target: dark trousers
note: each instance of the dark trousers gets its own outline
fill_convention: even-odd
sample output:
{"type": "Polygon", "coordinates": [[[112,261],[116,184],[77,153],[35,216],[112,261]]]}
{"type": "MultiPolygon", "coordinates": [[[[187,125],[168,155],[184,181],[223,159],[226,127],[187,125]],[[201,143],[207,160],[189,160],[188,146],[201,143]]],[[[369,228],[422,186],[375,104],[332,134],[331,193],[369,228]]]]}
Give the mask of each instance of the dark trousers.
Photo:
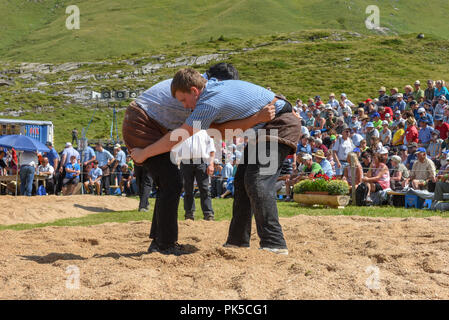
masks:
{"type": "Polygon", "coordinates": [[[209,176],[207,173],[207,169],[208,165],[206,163],[196,164],[185,164],[181,162],[180,168],[183,179],[184,193],[184,204],[185,216],[193,216],[195,211],[194,190],[194,181],[196,177],[196,179],[200,194],[201,203],[201,207],[203,212],[204,217],[214,215],[209,188],[209,176]]]}
{"type": "Polygon", "coordinates": [[[102,176],[101,181],[100,195],[101,194],[103,193],[103,187],[105,191],[104,191],[106,195],[109,195],[110,193],[110,175],[106,175],[108,176],[102,176]]]}
{"type": "Polygon", "coordinates": [[[140,201],[139,202],[139,209],[146,208],[149,206],[148,198],[150,197],[153,182],[151,177],[148,171],[146,170],[144,166],[135,165],[134,170],[135,170],[136,182],[138,189],[138,193],[140,201]]]}
{"type": "Polygon", "coordinates": [[[277,152],[270,150],[269,142],[266,143],[266,156],[270,158],[269,163],[262,165],[259,156],[255,156],[256,164],[248,164],[248,147],[245,148],[244,157],[245,163],[239,164],[237,170],[235,177],[234,184],[235,189],[233,207],[233,215],[230,226],[227,242],[229,244],[245,247],[249,247],[250,243],[252,214],[254,214],[261,247],[278,248],[287,248],[280,223],[279,223],[277,206],[276,201],[276,190],[275,185],[280,173],[283,161],[290,152],[290,147],[283,144],[277,144],[278,148],[277,152]],[[264,168],[270,167],[273,162],[277,169],[274,169],[270,175],[265,174],[264,168]]]}
{"type": "Polygon", "coordinates": [[[212,178],[211,179],[211,195],[213,198],[221,196],[223,193],[223,183],[225,180],[221,177],[214,177],[212,178]]]}
{"type": "Polygon", "coordinates": [[[151,229],[149,237],[155,241],[161,248],[173,246],[178,241],[178,226],[177,221],[179,201],[182,189],[182,180],[180,172],[177,166],[171,162],[170,153],[165,153],[146,160],[143,165],[150,174],[154,184],[158,187],[158,191],[155,203],[151,229]]]}

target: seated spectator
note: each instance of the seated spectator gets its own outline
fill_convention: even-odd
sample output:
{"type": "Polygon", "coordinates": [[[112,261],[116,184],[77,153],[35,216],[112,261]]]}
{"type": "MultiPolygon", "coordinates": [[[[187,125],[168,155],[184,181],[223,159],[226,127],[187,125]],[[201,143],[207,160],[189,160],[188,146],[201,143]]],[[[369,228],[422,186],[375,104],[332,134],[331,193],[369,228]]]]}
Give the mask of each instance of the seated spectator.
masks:
{"type": "Polygon", "coordinates": [[[130,196],[136,193],[133,189],[132,183],[133,179],[133,174],[132,170],[129,169],[127,164],[123,164],[121,167],[122,173],[122,178],[120,182],[120,188],[122,196],[124,195],[129,196],[130,196]]]}
{"type": "Polygon", "coordinates": [[[5,151],[1,150],[0,153],[0,176],[7,175],[7,167],[8,167],[5,161],[5,155],[6,155],[5,151]]]}
{"type": "Polygon", "coordinates": [[[439,139],[440,134],[437,129],[432,132],[431,140],[427,148],[427,153],[430,159],[435,163],[437,169],[441,168],[440,167],[440,160],[442,153],[442,144],[443,140],[439,139]]]}
{"type": "Polygon", "coordinates": [[[378,153],[383,149],[383,145],[381,141],[380,142],[380,137],[378,137],[372,136],[371,139],[370,149],[371,149],[373,153],[378,153]]]}
{"type": "Polygon", "coordinates": [[[414,163],[417,159],[417,152],[418,144],[415,142],[413,142],[408,145],[407,152],[408,153],[407,158],[405,164],[408,169],[411,170],[414,164],[414,163]]]}
{"type": "Polygon", "coordinates": [[[312,155],[315,157],[316,163],[318,163],[321,167],[323,172],[330,178],[331,178],[334,176],[334,172],[333,171],[332,166],[328,160],[326,158],[325,154],[322,150],[318,150],[312,155]]]}
{"type": "Polygon", "coordinates": [[[388,127],[389,127],[389,125],[388,121],[384,120],[383,122],[382,120],[382,129],[380,132],[380,140],[384,146],[390,145],[391,139],[391,132],[388,127]]]}
{"type": "Polygon", "coordinates": [[[422,148],[417,148],[417,159],[414,163],[412,169],[410,173],[410,179],[411,185],[413,189],[423,189],[427,186],[429,182],[436,183],[436,170],[434,162],[428,158],[427,159],[426,149],[422,148]]]}
{"type": "Polygon", "coordinates": [[[102,169],[98,167],[98,162],[99,161],[95,160],[91,163],[93,164],[93,168],[89,171],[88,176],[88,181],[84,181],[84,185],[86,192],[91,193],[93,193],[93,188],[95,188],[96,194],[100,196],[101,187],[102,169]]]}
{"type": "Polygon", "coordinates": [[[399,147],[403,145],[404,141],[405,132],[404,127],[405,127],[403,122],[399,122],[397,125],[397,129],[395,132],[393,136],[392,143],[391,143],[393,147],[399,147]]]}
{"type": "MultiPolygon", "coordinates": [[[[49,160],[48,157],[43,157],[41,166],[40,164],[37,171],[39,175],[46,176],[45,183],[45,185],[46,193],[50,194],[54,194],[54,181],[53,183],[54,168],[49,164],[49,160]]],[[[44,182],[40,181],[39,183],[40,185],[44,182]]]]}
{"type": "Polygon", "coordinates": [[[403,145],[399,148],[399,155],[401,158],[401,164],[402,162],[405,166],[407,161],[408,155],[408,150],[407,146],[403,145]]]}
{"type": "Polygon", "coordinates": [[[405,111],[406,105],[405,101],[403,99],[403,94],[401,93],[399,93],[395,95],[396,99],[396,101],[393,105],[392,107],[393,111],[394,111],[398,110],[402,112],[405,111]]]}
{"type": "MultiPolygon", "coordinates": [[[[428,125],[432,126],[434,125],[434,121],[432,115],[428,114],[425,109],[426,108],[420,108],[418,109],[419,119],[417,121],[426,120],[428,125]]],[[[419,123],[418,124],[419,126],[419,123]]]]}
{"type": "Polygon", "coordinates": [[[363,136],[361,134],[357,133],[357,127],[353,127],[351,131],[351,132],[350,136],[353,142],[354,146],[359,147],[362,140],[364,140],[363,136]]]}
{"type": "Polygon", "coordinates": [[[409,145],[413,142],[418,143],[419,139],[418,135],[419,137],[418,131],[416,127],[416,121],[415,119],[410,117],[410,118],[407,119],[407,128],[405,133],[407,145],[409,145]]]}
{"type": "Polygon", "coordinates": [[[78,184],[79,183],[80,167],[80,166],[77,161],[77,157],[73,154],[70,158],[70,162],[66,164],[65,168],[66,172],[65,178],[63,180],[63,184],[62,191],[63,195],[71,195],[78,184]]]}
{"type": "Polygon", "coordinates": [[[381,106],[378,108],[378,112],[380,115],[380,117],[382,121],[385,120],[392,120],[386,118],[391,118],[393,114],[393,112],[391,108],[387,106],[381,106]],[[389,116],[386,115],[388,114],[389,116]]]}
{"type": "Polygon", "coordinates": [[[440,169],[436,178],[438,182],[439,181],[447,181],[449,178],[449,151],[447,154],[443,154],[443,155],[440,161],[440,169]]]}
{"type": "Polygon", "coordinates": [[[435,187],[433,199],[431,209],[435,210],[438,204],[443,200],[444,200],[443,197],[444,193],[449,193],[449,152],[443,161],[442,161],[441,165],[441,169],[438,174],[437,181],[435,187]]]}
{"type": "Polygon", "coordinates": [[[371,165],[370,169],[366,175],[362,178],[362,182],[367,183],[368,191],[367,202],[372,202],[371,198],[371,194],[383,190],[390,188],[390,175],[389,170],[385,163],[382,162],[380,155],[375,154],[373,157],[373,161],[371,165]]]}
{"type": "Polygon", "coordinates": [[[326,154],[328,150],[328,149],[323,143],[322,139],[318,138],[316,138],[315,141],[315,146],[317,150],[321,150],[326,154]]]}
{"type": "Polygon", "coordinates": [[[361,154],[362,153],[368,150],[370,148],[367,145],[367,141],[364,139],[363,138],[360,142],[360,145],[358,146],[360,150],[361,154]]]}
{"type": "Polygon", "coordinates": [[[433,128],[428,126],[428,124],[427,120],[423,119],[420,119],[420,128],[418,136],[420,146],[427,148],[430,142],[432,134],[433,128]]]}
{"type": "Polygon", "coordinates": [[[302,136],[297,148],[297,153],[309,153],[309,155],[312,151],[311,147],[308,142],[309,136],[307,135],[302,135],[302,136]]]}
{"type": "Polygon", "coordinates": [[[211,197],[214,198],[219,198],[220,195],[223,194],[223,186],[222,169],[223,169],[221,164],[219,160],[215,158],[214,163],[214,170],[213,174],[211,178],[211,197]]]}
{"type": "Polygon", "coordinates": [[[448,137],[449,127],[449,123],[445,122],[443,122],[443,116],[437,116],[439,115],[435,116],[435,130],[439,130],[438,131],[440,135],[439,137],[443,140],[446,140],[448,137]]]}
{"type": "Polygon", "coordinates": [[[375,137],[379,138],[380,136],[379,132],[375,127],[374,129],[374,125],[372,122],[368,122],[365,127],[366,132],[365,133],[365,138],[367,142],[368,147],[371,147],[371,137],[375,137]]]}
{"type": "Polygon", "coordinates": [[[397,191],[404,189],[404,188],[408,182],[409,175],[409,171],[402,162],[402,160],[400,156],[394,155],[391,159],[391,163],[393,169],[391,173],[391,181],[390,186],[391,184],[391,189],[397,191]]]}
{"type": "MultiPolygon", "coordinates": [[[[289,159],[285,159],[282,164],[281,171],[276,183],[276,193],[280,192],[283,187],[286,186],[286,181],[289,180],[293,172],[293,167],[291,162],[289,159]]],[[[290,201],[290,195],[287,191],[287,187],[286,189],[286,201],[290,201]]]]}
{"type": "Polygon", "coordinates": [[[373,123],[375,130],[376,128],[379,132],[382,128],[382,121],[378,112],[374,112],[371,117],[371,122],[373,123]]]}
{"type": "Polygon", "coordinates": [[[344,180],[351,186],[352,186],[352,159],[354,159],[355,174],[355,182],[354,186],[356,189],[361,182],[362,182],[363,174],[363,169],[359,161],[357,156],[352,152],[351,151],[348,155],[347,159],[348,165],[344,170],[344,174],[343,179],[344,180]]]}
{"type": "Polygon", "coordinates": [[[363,173],[366,174],[367,174],[371,166],[372,160],[372,156],[371,152],[364,151],[366,152],[362,152],[361,156],[362,164],[361,162],[363,173]]]}

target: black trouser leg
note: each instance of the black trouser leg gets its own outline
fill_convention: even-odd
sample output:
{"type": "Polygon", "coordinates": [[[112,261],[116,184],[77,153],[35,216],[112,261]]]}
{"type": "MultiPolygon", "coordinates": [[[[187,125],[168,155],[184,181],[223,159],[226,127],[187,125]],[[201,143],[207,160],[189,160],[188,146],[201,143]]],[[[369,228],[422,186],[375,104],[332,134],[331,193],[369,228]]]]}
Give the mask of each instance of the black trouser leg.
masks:
{"type": "Polygon", "coordinates": [[[182,176],[184,189],[184,208],[186,217],[190,217],[194,216],[195,208],[194,193],[193,195],[194,190],[195,168],[196,164],[185,164],[181,162],[180,168],[182,176]]]}
{"type": "Polygon", "coordinates": [[[101,181],[101,187],[100,194],[102,191],[104,187],[104,191],[106,195],[109,195],[110,193],[110,175],[106,176],[102,176],[101,181]]]}
{"type": "Polygon", "coordinates": [[[180,172],[177,166],[171,162],[170,153],[166,153],[147,159],[144,164],[145,169],[149,172],[158,189],[157,197],[155,203],[152,224],[150,234],[150,238],[154,239],[161,248],[173,246],[177,242],[178,236],[178,228],[177,221],[179,200],[182,188],[182,180],[180,172]]]}
{"type": "Polygon", "coordinates": [[[201,205],[204,217],[210,216],[214,216],[214,210],[213,212],[209,184],[209,176],[207,173],[207,169],[208,165],[205,163],[195,165],[195,176],[200,193],[201,205]]]}
{"type": "Polygon", "coordinates": [[[255,164],[247,164],[239,165],[234,182],[235,190],[233,210],[233,216],[230,227],[228,239],[228,243],[241,246],[249,246],[249,242],[251,229],[251,212],[254,212],[261,247],[280,248],[286,248],[286,244],[278,217],[275,186],[278,177],[284,160],[290,151],[290,147],[282,144],[278,144],[278,150],[270,150],[270,143],[266,142],[266,156],[270,158],[269,164],[262,165],[258,156],[255,164]],[[264,170],[275,165],[275,166],[269,175],[264,170]],[[250,206],[245,201],[249,199],[250,206]]]}
{"type": "Polygon", "coordinates": [[[136,178],[136,182],[138,186],[139,190],[139,209],[146,208],[148,208],[149,204],[148,199],[150,195],[151,191],[152,181],[151,177],[148,171],[142,166],[137,166],[136,164],[135,168],[136,178]]]}

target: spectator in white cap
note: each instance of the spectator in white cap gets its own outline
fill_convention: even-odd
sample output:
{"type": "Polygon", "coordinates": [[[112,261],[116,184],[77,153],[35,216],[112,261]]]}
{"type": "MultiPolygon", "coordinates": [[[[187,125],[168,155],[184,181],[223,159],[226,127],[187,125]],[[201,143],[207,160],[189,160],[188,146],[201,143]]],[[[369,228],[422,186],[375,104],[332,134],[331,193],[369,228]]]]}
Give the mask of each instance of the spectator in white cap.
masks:
{"type": "Polygon", "coordinates": [[[332,93],[329,95],[329,99],[328,104],[330,104],[332,108],[337,109],[339,106],[339,102],[335,99],[335,95],[336,94],[332,93]]]}
{"type": "Polygon", "coordinates": [[[401,93],[397,93],[396,96],[396,101],[393,105],[393,111],[394,111],[398,110],[402,112],[405,111],[406,105],[405,101],[403,99],[403,94],[401,93]]]}
{"type": "MultiPolygon", "coordinates": [[[[424,108],[419,108],[417,112],[418,112],[419,117],[418,121],[424,120],[431,126],[435,125],[434,124],[434,121],[432,115],[428,114],[424,108]]],[[[419,126],[419,123],[418,124],[419,126]]]]}
{"type": "Polygon", "coordinates": [[[380,140],[384,146],[390,145],[391,140],[392,136],[391,130],[389,130],[389,123],[387,120],[383,120],[382,123],[382,129],[380,132],[380,140]]]}
{"type": "Polygon", "coordinates": [[[367,142],[368,147],[371,147],[371,137],[375,137],[379,138],[380,136],[379,132],[375,127],[374,129],[374,125],[372,122],[368,122],[366,125],[365,129],[366,131],[365,135],[365,139],[367,142]]]}
{"type": "Polygon", "coordinates": [[[341,93],[340,99],[341,101],[344,105],[345,106],[347,106],[351,108],[354,107],[354,104],[348,99],[346,94],[345,93],[341,93]]]}

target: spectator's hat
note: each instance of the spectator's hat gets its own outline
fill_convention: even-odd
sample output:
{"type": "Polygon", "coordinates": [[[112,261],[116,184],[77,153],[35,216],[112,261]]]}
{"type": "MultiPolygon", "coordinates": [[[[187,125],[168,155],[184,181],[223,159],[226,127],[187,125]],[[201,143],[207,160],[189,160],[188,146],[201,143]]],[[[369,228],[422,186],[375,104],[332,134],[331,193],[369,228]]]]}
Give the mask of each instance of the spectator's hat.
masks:
{"type": "Polygon", "coordinates": [[[304,160],[312,160],[312,156],[311,155],[306,153],[307,154],[305,154],[301,157],[303,161],[304,160]]]}
{"type": "Polygon", "coordinates": [[[377,103],[378,101],[379,103],[379,99],[378,98],[374,98],[373,102],[377,103]]]}
{"type": "Polygon", "coordinates": [[[324,109],[327,110],[331,110],[332,108],[333,107],[329,104],[326,104],[324,109]]]}
{"type": "Polygon", "coordinates": [[[422,147],[421,147],[417,149],[417,152],[420,153],[426,153],[426,149],[422,147]]]}
{"type": "Polygon", "coordinates": [[[382,123],[382,125],[389,125],[389,122],[387,120],[383,120],[382,123]]]}
{"type": "Polygon", "coordinates": [[[399,92],[399,89],[395,87],[390,90],[393,90],[397,92],[399,92]]]}
{"type": "Polygon", "coordinates": [[[120,149],[121,147],[121,145],[119,144],[115,144],[114,149],[120,149]]]}
{"type": "Polygon", "coordinates": [[[331,135],[330,138],[331,142],[332,141],[336,139],[336,136],[335,135],[331,135]]]}
{"type": "Polygon", "coordinates": [[[315,135],[321,134],[321,131],[319,130],[315,130],[314,132],[314,136],[315,135]]]}
{"type": "Polygon", "coordinates": [[[382,86],[379,90],[379,92],[386,92],[386,87],[382,86]]]}
{"type": "Polygon", "coordinates": [[[424,123],[429,124],[428,120],[425,118],[420,118],[419,120],[420,124],[421,122],[424,123]]]}
{"type": "Polygon", "coordinates": [[[348,96],[344,93],[341,93],[341,96],[346,98],[348,96]]]}
{"type": "Polygon", "coordinates": [[[308,113],[312,113],[313,115],[313,111],[309,109],[305,112],[308,114],[308,113]]]}
{"type": "Polygon", "coordinates": [[[435,135],[439,136],[440,135],[440,131],[435,129],[435,130],[432,131],[432,135],[435,135]]]}
{"type": "Polygon", "coordinates": [[[441,115],[435,115],[435,118],[433,118],[437,121],[442,121],[443,120],[443,116],[441,115]]]}
{"type": "Polygon", "coordinates": [[[316,138],[315,140],[315,144],[316,143],[322,144],[322,139],[318,138],[316,138]]]}
{"type": "Polygon", "coordinates": [[[417,109],[419,110],[417,111],[419,115],[420,114],[426,112],[425,108],[421,107],[417,109]]]}
{"type": "Polygon", "coordinates": [[[357,118],[357,115],[356,114],[352,114],[351,118],[357,118]]]}
{"type": "Polygon", "coordinates": [[[349,126],[345,123],[342,127],[342,132],[347,130],[350,131],[350,130],[349,126]]]}
{"type": "Polygon", "coordinates": [[[330,93],[329,97],[335,97],[335,93],[330,93]]]}
{"type": "Polygon", "coordinates": [[[321,150],[317,150],[313,155],[314,157],[323,159],[326,158],[324,154],[323,150],[319,149],[321,150]]]}
{"type": "Polygon", "coordinates": [[[374,112],[371,116],[372,118],[376,117],[380,117],[380,114],[378,112],[374,112]]]}
{"type": "Polygon", "coordinates": [[[322,98],[318,95],[314,97],[315,100],[319,100],[322,98]]]}
{"type": "Polygon", "coordinates": [[[420,85],[420,81],[418,80],[416,80],[414,84],[416,85],[420,85]]]}
{"type": "Polygon", "coordinates": [[[369,120],[369,117],[366,115],[362,116],[360,119],[361,121],[365,120],[369,120]]]}
{"type": "Polygon", "coordinates": [[[397,110],[396,109],[395,114],[399,114],[400,115],[401,114],[400,110],[397,110]]]}
{"type": "Polygon", "coordinates": [[[381,155],[388,154],[388,149],[387,149],[384,147],[383,146],[379,153],[381,155]]]}
{"type": "Polygon", "coordinates": [[[423,103],[426,105],[430,105],[429,106],[433,103],[429,100],[427,100],[423,103]]]}
{"type": "Polygon", "coordinates": [[[396,161],[394,162],[401,163],[402,161],[402,160],[399,156],[395,155],[391,157],[391,161],[396,161]]]}
{"type": "Polygon", "coordinates": [[[67,148],[72,146],[73,145],[69,142],[67,142],[65,146],[67,148]]]}
{"type": "Polygon", "coordinates": [[[438,98],[438,100],[447,101],[447,100],[445,96],[446,95],[440,95],[438,98]]]}
{"type": "Polygon", "coordinates": [[[366,125],[366,128],[374,128],[374,124],[372,122],[368,122],[366,125]]]}
{"type": "Polygon", "coordinates": [[[386,113],[385,116],[386,118],[390,118],[391,117],[390,113],[386,113]]]}
{"type": "Polygon", "coordinates": [[[412,142],[408,144],[408,148],[416,147],[419,145],[415,142],[412,142]]]}
{"type": "Polygon", "coordinates": [[[369,98],[365,100],[365,103],[373,102],[371,101],[373,100],[369,98]]]}
{"type": "Polygon", "coordinates": [[[412,100],[410,103],[410,105],[416,105],[417,103],[417,101],[416,100],[412,100]]]}
{"type": "Polygon", "coordinates": [[[320,111],[318,110],[314,110],[313,114],[314,116],[315,117],[319,115],[320,115],[320,111]]]}
{"type": "Polygon", "coordinates": [[[217,159],[214,159],[214,164],[218,164],[221,162],[217,159]]]}
{"type": "Polygon", "coordinates": [[[48,141],[46,143],[47,146],[52,146],[52,142],[48,141]]]}
{"type": "Polygon", "coordinates": [[[361,152],[360,148],[357,147],[353,149],[353,152],[361,152]]]}
{"type": "Polygon", "coordinates": [[[400,150],[407,150],[407,146],[405,145],[401,145],[400,150]]]}
{"type": "Polygon", "coordinates": [[[403,94],[402,93],[398,93],[396,96],[398,99],[399,97],[403,98],[403,94]]]}

